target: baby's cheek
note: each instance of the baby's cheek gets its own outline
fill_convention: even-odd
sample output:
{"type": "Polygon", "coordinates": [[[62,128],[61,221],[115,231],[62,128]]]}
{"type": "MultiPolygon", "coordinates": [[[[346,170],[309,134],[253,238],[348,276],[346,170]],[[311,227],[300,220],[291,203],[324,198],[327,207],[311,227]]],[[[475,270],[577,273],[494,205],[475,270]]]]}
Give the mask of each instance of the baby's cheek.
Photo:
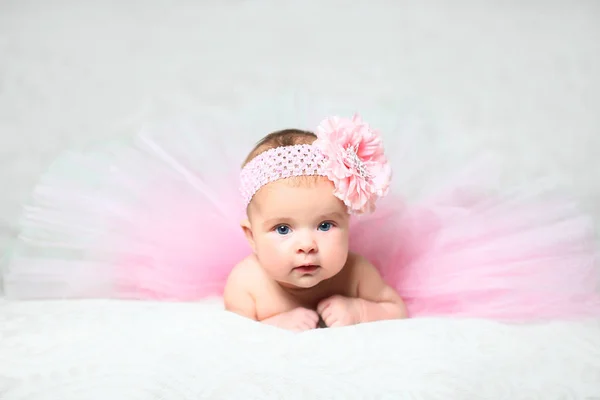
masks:
{"type": "Polygon", "coordinates": [[[347,253],[349,246],[349,236],[347,231],[339,229],[336,233],[336,234],[333,239],[336,243],[336,248],[342,253],[347,253]]]}
{"type": "Polygon", "coordinates": [[[276,274],[282,270],[286,269],[287,265],[287,261],[282,252],[282,245],[276,245],[272,243],[268,243],[261,247],[258,256],[260,262],[264,269],[265,269],[271,273],[276,274]]]}
{"type": "Polygon", "coordinates": [[[347,236],[340,232],[339,233],[330,237],[330,241],[327,246],[328,252],[327,256],[331,264],[340,265],[340,269],[347,259],[349,242],[348,244],[347,236]]]}

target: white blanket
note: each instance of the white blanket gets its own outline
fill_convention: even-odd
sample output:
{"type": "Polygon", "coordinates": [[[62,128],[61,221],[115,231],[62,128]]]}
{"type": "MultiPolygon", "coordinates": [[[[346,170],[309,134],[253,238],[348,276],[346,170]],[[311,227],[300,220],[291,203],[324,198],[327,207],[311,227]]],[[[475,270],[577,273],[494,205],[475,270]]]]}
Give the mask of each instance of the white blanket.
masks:
{"type": "Polygon", "coordinates": [[[218,301],[195,304],[101,301],[56,301],[52,302],[4,302],[0,307],[0,396],[2,400],[25,399],[46,399],[74,400],[89,399],[269,399],[273,398],[372,399],[600,399],[600,323],[555,323],[521,326],[509,326],[487,321],[424,319],[374,323],[346,328],[322,329],[297,334],[262,325],[225,312],[218,301]]]}

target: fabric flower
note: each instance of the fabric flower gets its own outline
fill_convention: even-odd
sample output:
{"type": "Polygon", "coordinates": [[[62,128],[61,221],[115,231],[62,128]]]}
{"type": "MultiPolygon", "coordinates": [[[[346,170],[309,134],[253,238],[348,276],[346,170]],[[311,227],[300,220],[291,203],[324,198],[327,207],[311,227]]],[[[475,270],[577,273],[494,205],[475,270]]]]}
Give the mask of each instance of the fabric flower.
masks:
{"type": "Polygon", "coordinates": [[[376,200],[388,193],[392,172],[388,161],[385,156],[380,134],[368,126],[357,114],[350,119],[331,117],[322,121],[316,130],[317,140],[313,143],[324,155],[328,177],[335,185],[334,195],[345,203],[351,213],[360,214],[374,211],[376,200]]]}

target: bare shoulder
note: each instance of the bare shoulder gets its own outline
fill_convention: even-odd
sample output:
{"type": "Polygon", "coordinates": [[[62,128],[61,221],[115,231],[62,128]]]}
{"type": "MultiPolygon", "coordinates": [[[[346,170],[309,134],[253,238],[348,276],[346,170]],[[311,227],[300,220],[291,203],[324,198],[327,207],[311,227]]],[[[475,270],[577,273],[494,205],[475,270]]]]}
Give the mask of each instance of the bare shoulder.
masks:
{"type": "Polygon", "coordinates": [[[232,270],[228,276],[223,295],[225,307],[228,310],[251,318],[256,319],[256,313],[255,294],[256,288],[260,286],[259,283],[262,275],[262,271],[255,257],[252,255],[247,257],[236,265],[232,270]]]}
{"type": "Polygon", "coordinates": [[[378,271],[371,262],[361,255],[356,253],[350,252],[347,260],[345,269],[347,270],[348,277],[354,282],[358,283],[362,279],[363,279],[367,276],[375,274],[375,275],[379,275],[378,271]]]}
{"type": "Polygon", "coordinates": [[[262,271],[254,255],[250,255],[241,261],[233,268],[229,274],[227,281],[227,285],[240,286],[250,286],[256,282],[259,278],[258,273],[262,271]]]}
{"type": "Polygon", "coordinates": [[[356,292],[358,297],[373,301],[394,300],[399,300],[399,296],[395,290],[384,281],[379,271],[371,262],[361,255],[354,253],[350,253],[348,261],[349,275],[356,288],[356,292]]]}

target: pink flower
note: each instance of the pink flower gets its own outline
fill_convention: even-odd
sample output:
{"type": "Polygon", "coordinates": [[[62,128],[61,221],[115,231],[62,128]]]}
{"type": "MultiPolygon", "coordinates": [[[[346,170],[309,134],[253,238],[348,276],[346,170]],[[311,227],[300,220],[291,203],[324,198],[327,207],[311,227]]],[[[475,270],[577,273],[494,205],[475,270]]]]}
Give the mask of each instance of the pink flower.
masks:
{"type": "Polygon", "coordinates": [[[350,119],[331,117],[323,121],[316,130],[317,140],[313,143],[324,155],[328,177],[335,185],[335,195],[345,203],[351,213],[360,214],[374,211],[376,199],[386,195],[389,189],[392,174],[390,165],[384,154],[381,136],[377,131],[371,129],[357,114],[350,119]]]}

